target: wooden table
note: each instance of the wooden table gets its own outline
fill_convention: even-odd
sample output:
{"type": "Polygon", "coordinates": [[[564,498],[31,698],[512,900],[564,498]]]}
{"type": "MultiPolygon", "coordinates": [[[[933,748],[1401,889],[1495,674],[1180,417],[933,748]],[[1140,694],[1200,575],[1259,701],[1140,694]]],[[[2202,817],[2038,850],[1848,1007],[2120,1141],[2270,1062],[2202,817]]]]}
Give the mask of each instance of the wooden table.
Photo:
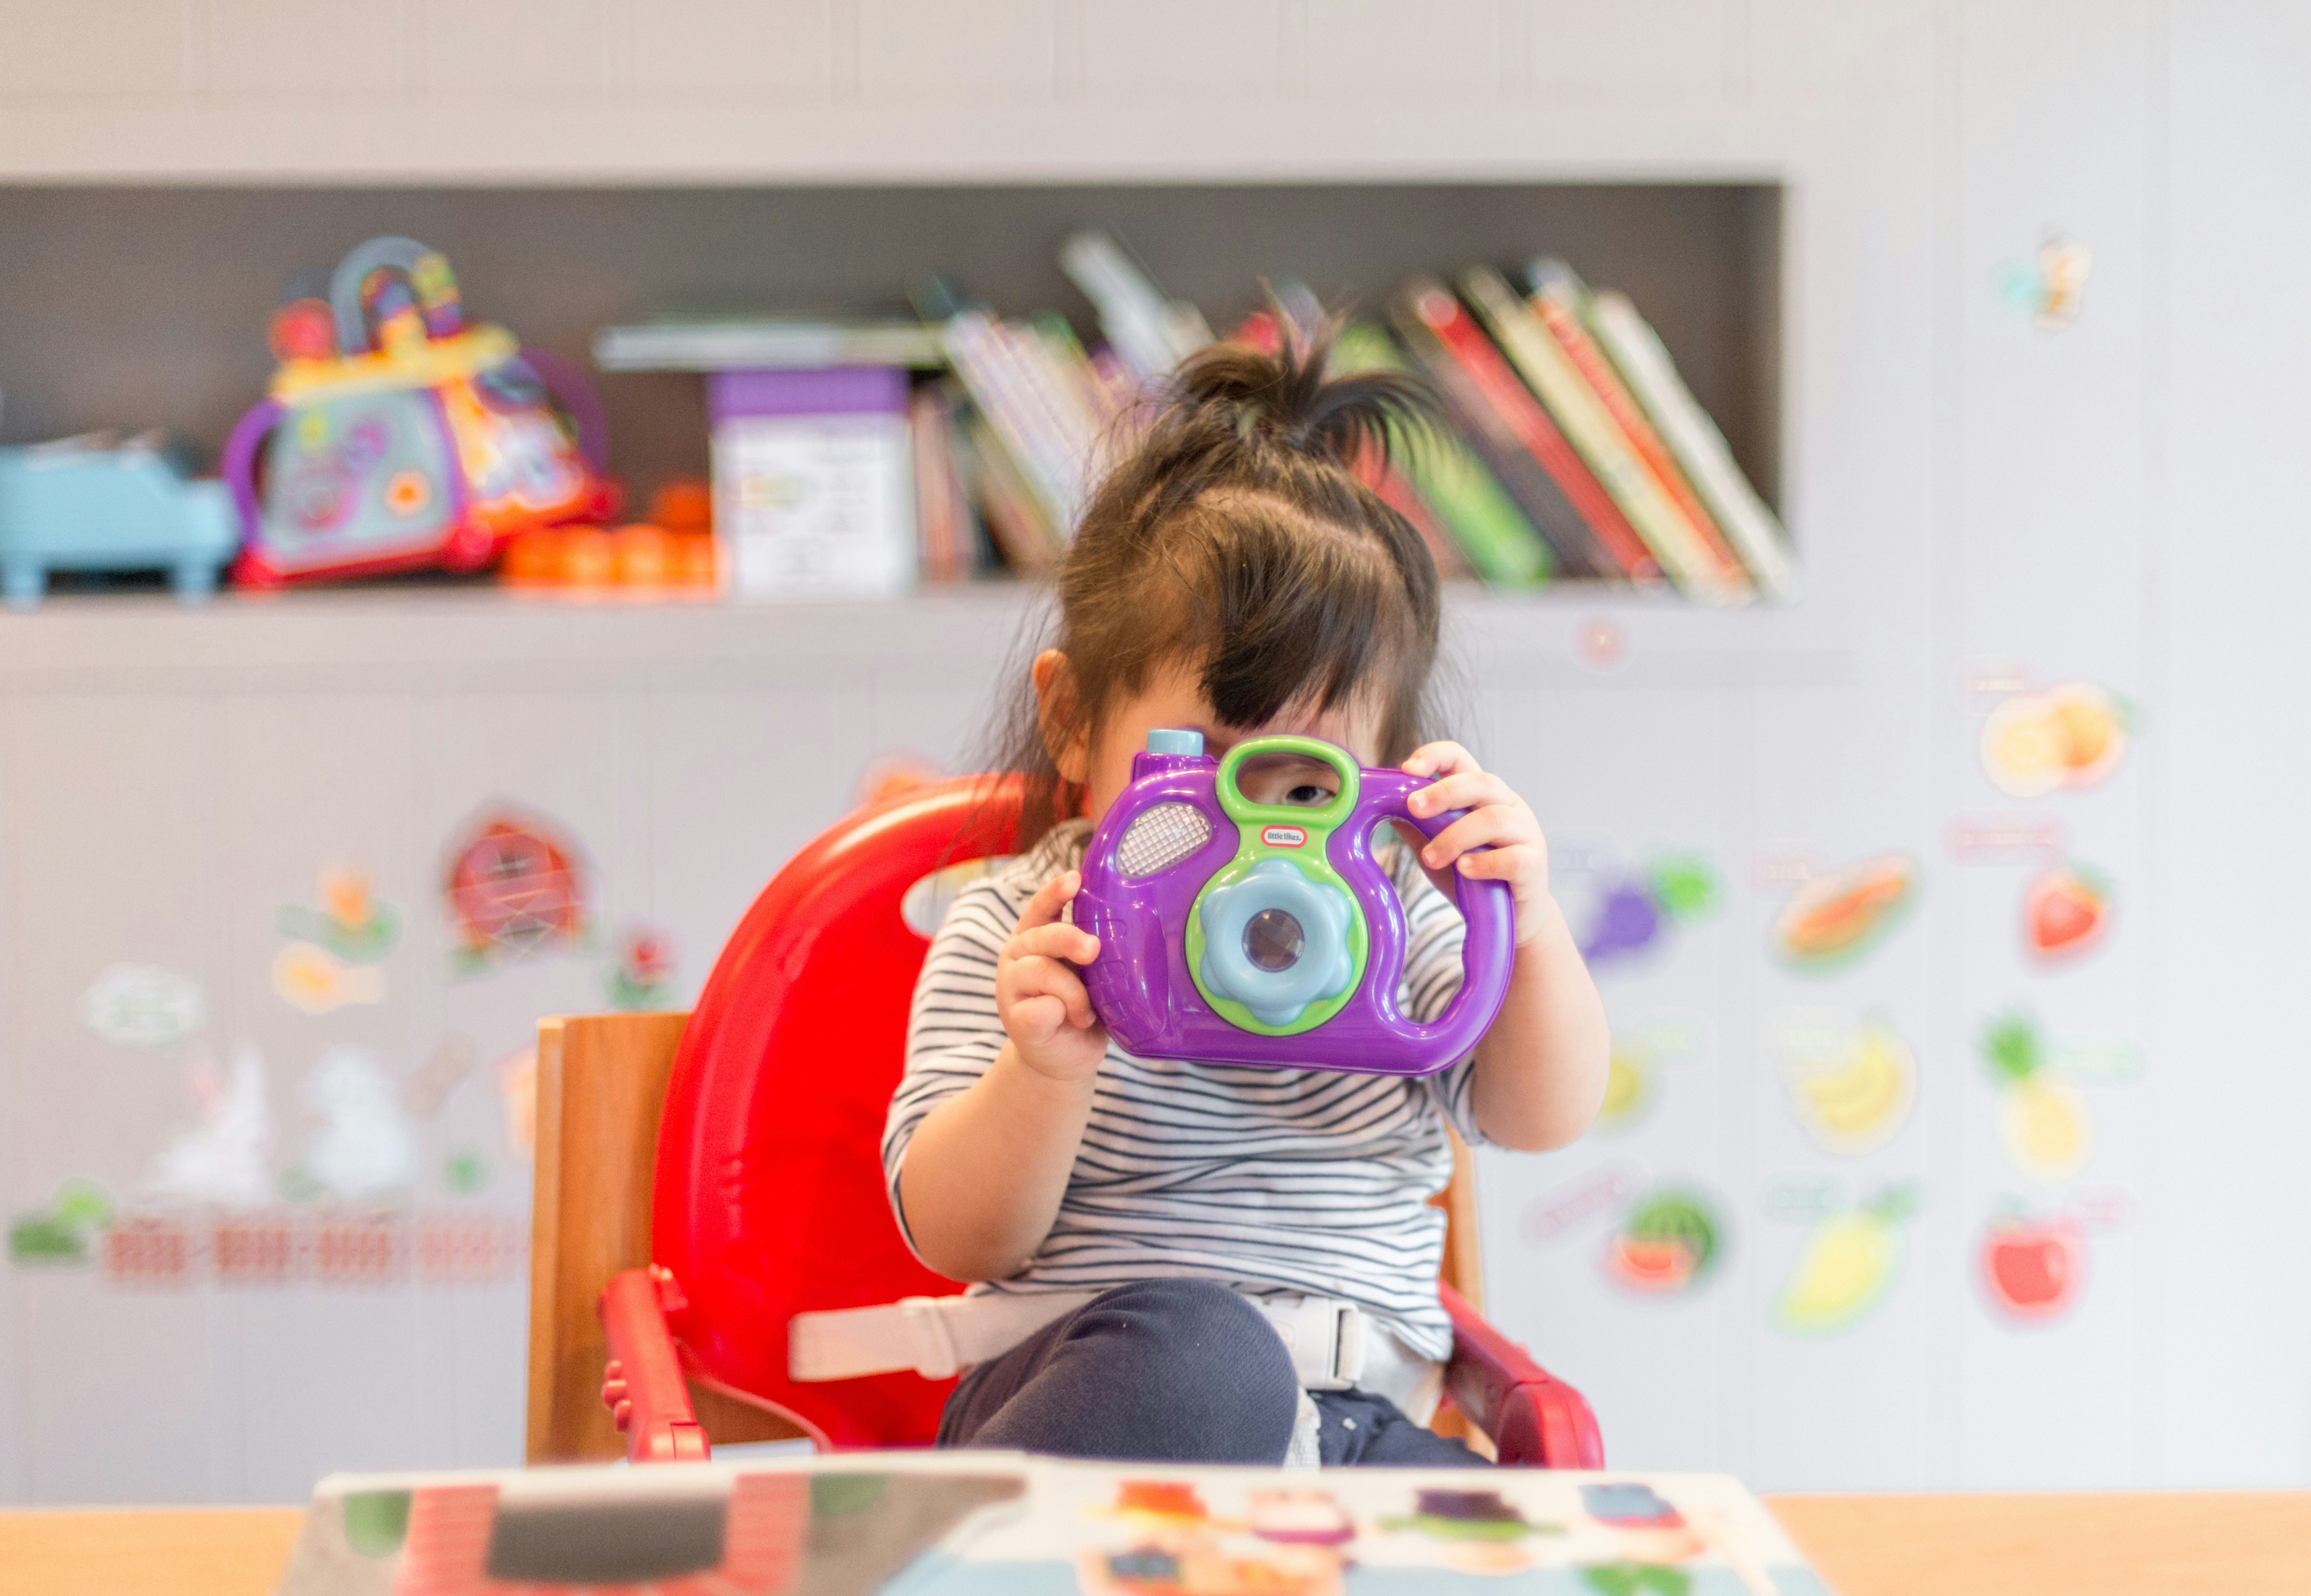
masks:
{"type": "MultiPolygon", "coordinates": [[[[1767,1502],[1840,1596],[2304,1596],[2311,1591],[2311,1492],[1994,1496],[1782,1496],[1767,1502]]],[[[0,1596],[266,1596],[283,1568],[302,1518],[297,1508],[0,1512],[0,1596]]]]}

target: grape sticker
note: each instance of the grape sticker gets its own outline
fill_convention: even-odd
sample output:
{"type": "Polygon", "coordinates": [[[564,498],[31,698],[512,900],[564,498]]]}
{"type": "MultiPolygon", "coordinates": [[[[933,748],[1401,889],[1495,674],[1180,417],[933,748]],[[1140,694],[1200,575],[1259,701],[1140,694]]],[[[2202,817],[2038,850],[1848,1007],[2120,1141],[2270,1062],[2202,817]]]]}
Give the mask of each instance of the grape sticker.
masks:
{"type": "Polygon", "coordinates": [[[1783,1080],[1792,1110],[1811,1141],[1825,1151],[1855,1157],[1883,1146],[1907,1123],[1916,1096],[1917,1066],[1910,1046],[1881,1017],[1869,1016],[1853,1024],[1827,1015],[1786,1015],[1778,1027],[1775,1049],[1783,1062],[1783,1080]]]}
{"type": "Polygon", "coordinates": [[[2101,785],[2117,770],[2128,749],[2132,715],[2125,704],[2096,684],[2071,681],[2036,694],[2022,694],[2006,698],[1993,709],[1981,733],[1980,755],[1986,774],[2001,791],[2016,797],[2034,798],[2065,790],[2079,791],[2101,785]]]}
{"type": "Polygon", "coordinates": [[[1699,1193],[1683,1187],[1660,1186],[1637,1198],[1605,1245],[1604,1266],[1609,1279],[1634,1294],[1653,1297],[1679,1294],[1698,1288],[1711,1276],[1721,1258],[1722,1225],[1713,1206],[1699,1193]]]}
{"type": "Polygon", "coordinates": [[[2000,1089],[1999,1130],[2004,1148],[2019,1170],[2038,1181],[2052,1184],[2076,1175],[2089,1159],[2093,1143],[2091,1114],[2084,1097],[2050,1067],[2039,1028],[2030,1015],[2018,1011],[1998,1018],[1986,1028],[1980,1041],[1982,1055],[2000,1089]]]}
{"type": "Polygon", "coordinates": [[[1770,940],[1784,961],[1799,969],[1832,969],[1858,959],[1892,931],[1915,899],[1918,872],[1916,862],[1910,854],[1890,851],[1800,883],[1774,923],[1770,940]]]}
{"type": "Polygon", "coordinates": [[[1903,1225],[1915,1211],[1917,1198],[1914,1182],[1885,1189],[1866,1202],[1823,1220],[1807,1238],[1795,1266],[1772,1309],[1775,1324],[1788,1334],[1824,1337],[1847,1331],[1862,1321],[1889,1292],[1899,1275],[1904,1257],[1903,1225]]]}
{"type": "Polygon", "coordinates": [[[1602,968],[1646,952],[1659,943],[1670,927],[1695,924],[1714,913],[1722,896],[1718,875],[1705,857],[1693,852],[1658,854],[1635,874],[1609,878],[1590,910],[1580,949],[1592,967],[1602,968]]]}
{"type": "Polygon", "coordinates": [[[2042,1323],[2060,1317],[2075,1301],[2083,1283],[2086,1265],[2085,1231],[2078,1218],[2066,1214],[2032,1217],[2015,1205],[1993,1213],[1979,1242],[1978,1260],[1981,1282],[1991,1305],[2008,1320],[2021,1323],[2042,1323]]]}
{"type": "Polygon", "coordinates": [[[2026,889],[2022,906],[2022,932],[2025,948],[2039,963],[2052,965],[2068,962],[2093,950],[2106,934],[2111,918],[2112,891],[2106,877],[2073,861],[2052,866],[2033,879],[2026,889]]]}

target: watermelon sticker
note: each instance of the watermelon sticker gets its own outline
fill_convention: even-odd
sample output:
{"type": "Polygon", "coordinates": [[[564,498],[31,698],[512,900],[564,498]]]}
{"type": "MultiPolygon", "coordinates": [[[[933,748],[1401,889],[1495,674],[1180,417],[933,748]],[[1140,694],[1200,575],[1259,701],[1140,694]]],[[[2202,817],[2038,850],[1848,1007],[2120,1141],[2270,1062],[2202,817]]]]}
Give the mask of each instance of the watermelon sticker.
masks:
{"type": "Polygon", "coordinates": [[[1801,883],[1775,920],[1770,941],[1783,961],[1801,969],[1823,969],[1839,967],[1862,956],[1897,924],[1917,896],[1918,866],[1913,855],[1889,851],[1801,883]]]}
{"type": "Polygon", "coordinates": [[[1631,1205],[1618,1227],[1607,1239],[1603,1263],[1609,1279],[1634,1294],[1651,1297],[1679,1295],[1696,1288],[1708,1279],[1722,1257],[1723,1226],[1712,1202],[1689,1188],[1664,1185],[1642,1193],[1631,1205]]]}

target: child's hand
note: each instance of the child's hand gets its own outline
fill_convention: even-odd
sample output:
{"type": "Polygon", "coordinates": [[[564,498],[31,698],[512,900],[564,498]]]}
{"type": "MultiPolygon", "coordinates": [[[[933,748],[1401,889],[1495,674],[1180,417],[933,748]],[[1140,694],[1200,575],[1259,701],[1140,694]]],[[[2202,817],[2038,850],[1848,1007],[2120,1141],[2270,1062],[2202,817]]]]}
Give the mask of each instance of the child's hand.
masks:
{"type": "Polygon", "coordinates": [[[1444,740],[1422,746],[1401,766],[1408,774],[1440,778],[1409,796],[1407,807],[1423,819],[1455,808],[1470,811],[1429,839],[1411,838],[1421,862],[1441,890],[1450,890],[1447,876],[1456,864],[1463,877],[1504,880],[1513,892],[1516,946],[1522,948],[1539,935],[1552,910],[1546,839],[1530,806],[1498,776],[1485,772],[1461,745],[1444,740]]]}
{"type": "Polygon", "coordinates": [[[1107,1032],[1095,1020],[1083,984],[1074,967],[1089,963],[1099,952],[1098,938],[1059,918],[1080,886],[1080,872],[1068,870],[1046,883],[1025,906],[1015,934],[999,955],[996,984],[999,1015],[1016,1054],[1026,1067],[1055,1080],[1076,1081],[1094,1074],[1107,1046],[1107,1032]]]}

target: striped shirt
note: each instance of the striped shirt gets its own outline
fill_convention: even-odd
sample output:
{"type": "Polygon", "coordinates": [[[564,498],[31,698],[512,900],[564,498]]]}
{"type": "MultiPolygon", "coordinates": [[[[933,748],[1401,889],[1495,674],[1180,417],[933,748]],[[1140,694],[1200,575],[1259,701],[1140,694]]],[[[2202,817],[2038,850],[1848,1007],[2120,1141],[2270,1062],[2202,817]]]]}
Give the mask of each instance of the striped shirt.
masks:
{"type": "MultiPolygon", "coordinates": [[[[1310,1294],[1355,1302],[1424,1357],[1449,1358],[1452,1335],[1436,1292],[1445,1219],[1427,1200],[1449,1182],[1452,1162],[1445,1122],[1475,1142],[1469,1059],[1427,1078],[1225,1066],[1134,1057],[1111,1044],[1097,1077],[1090,1115],[1053,1227],[1022,1272],[972,1291],[1092,1291],[1155,1277],[1213,1278],[1252,1297],[1310,1294]]],[[[1059,872],[1081,865],[1090,823],[1077,820],[960,892],[932,942],[912,1000],[907,1069],[888,1112],[882,1149],[891,1200],[905,1231],[897,1181],[912,1135],[932,1108],[980,1078],[1006,1042],[996,1003],[996,963],[1033,893],[1059,872]]],[[[1431,1021],[1461,987],[1463,922],[1404,846],[1376,847],[1405,906],[1408,943],[1399,1002],[1408,1015],[1431,1021]]]]}

